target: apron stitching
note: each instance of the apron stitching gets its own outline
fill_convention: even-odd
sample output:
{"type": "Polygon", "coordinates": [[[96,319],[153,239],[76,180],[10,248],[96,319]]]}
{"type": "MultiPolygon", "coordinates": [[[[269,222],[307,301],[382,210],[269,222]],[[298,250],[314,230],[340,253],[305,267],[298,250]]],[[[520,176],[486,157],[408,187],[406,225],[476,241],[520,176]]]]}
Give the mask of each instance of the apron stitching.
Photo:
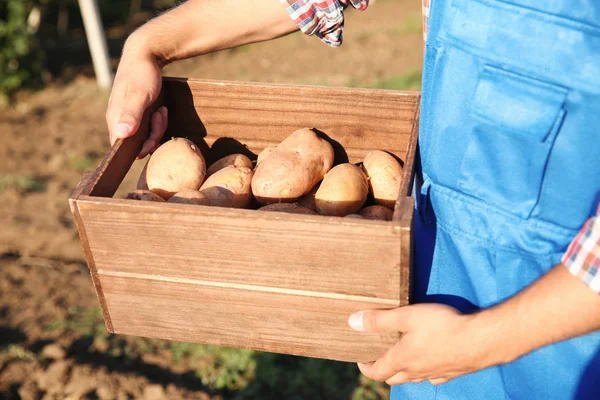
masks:
{"type": "Polygon", "coordinates": [[[574,238],[578,232],[578,229],[572,229],[563,227],[550,222],[532,219],[526,219],[520,218],[515,215],[486,203],[485,202],[448,187],[432,182],[430,192],[434,192],[442,196],[453,199],[472,204],[475,209],[479,209],[502,217],[517,224],[525,224],[538,230],[550,231],[566,238],[574,238]]]}
{"type": "Polygon", "coordinates": [[[437,222],[437,226],[445,232],[463,239],[465,239],[476,242],[481,245],[485,245],[491,249],[500,250],[502,251],[521,255],[528,258],[537,260],[544,259],[550,259],[562,256],[565,251],[561,251],[553,253],[534,253],[522,251],[517,248],[499,245],[491,240],[481,238],[477,236],[466,233],[442,222],[438,218],[437,222]]]}

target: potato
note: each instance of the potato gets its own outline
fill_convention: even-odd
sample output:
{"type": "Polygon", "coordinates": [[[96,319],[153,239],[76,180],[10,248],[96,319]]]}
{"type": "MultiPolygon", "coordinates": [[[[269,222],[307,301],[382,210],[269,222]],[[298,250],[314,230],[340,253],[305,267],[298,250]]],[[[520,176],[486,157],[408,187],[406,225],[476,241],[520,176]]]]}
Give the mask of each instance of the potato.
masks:
{"type": "Polygon", "coordinates": [[[177,193],[170,198],[167,202],[174,203],[185,204],[206,205],[210,205],[209,198],[204,194],[194,189],[186,189],[177,193]]]}
{"type": "Polygon", "coordinates": [[[366,207],[361,210],[359,214],[366,219],[374,220],[391,221],[392,219],[393,211],[386,207],[379,205],[374,205],[372,206],[366,207]]]}
{"type": "Polygon", "coordinates": [[[374,151],[367,154],[363,162],[363,169],[368,177],[370,189],[377,204],[393,209],[396,201],[399,195],[401,179],[402,179],[402,166],[393,156],[383,151],[374,151]]]}
{"type": "Polygon", "coordinates": [[[348,215],[347,215],[343,218],[356,219],[364,219],[364,217],[358,214],[350,214],[348,215]]]}
{"type": "Polygon", "coordinates": [[[208,168],[207,173],[207,177],[212,175],[219,170],[231,165],[242,167],[246,167],[251,169],[254,167],[252,161],[246,156],[242,154],[233,154],[220,159],[215,162],[208,168]]]}
{"type": "Polygon", "coordinates": [[[274,151],[276,147],[274,146],[270,146],[262,150],[259,154],[256,161],[256,166],[258,166],[260,162],[261,162],[269,155],[274,151]]]}
{"type": "Polygon", "coordinates": [[[148,163],[146,174],[148,189],[166,199],[185,189],[199,189],[204,181],[206,173],[206,166],[205,161],[197,146],[189,140],[182,138],[175,138],[160,146],[151,157],[148,163]]]}
{"type": "Polygon", "coordinates": [[[349,163],[345,163],[336,166],[326,174],[315,196],[315,200],[317,211],[321,214],[335,216],[344,216],[357,213],[362,207],[367,199],[368,191],[368,185],[367,178],[361,169],[355,165],[349,163]]]}
{"type": "Polygon", "coordinates": [[[251,168],[241,167],[230,165],[216,172],[206,180],[199,191],[208,198],[211,206],[241,208],[245,208],[249,206],[252,200],[252,196],[251,183],[254,172],[251,168]]]}
{"type": "Polygon", "coordinates": [[[147,178],[147,169],[149,161],[149,159],[144,166],[142,170],[136,186],[136,189],[141,190],[150,190],[148,189],[147,178]]]}
{"type": "Polygon", "coordinates": [[[332,146],[326,141],[318,137],[313,130],[305,128],[296,131],[279,144],[267,158],[263,158],[257,167],[252,182],[252,190],[255,197],[262,204],[285,202],[294,202],[299,198],[310,191],[324,176],[333,167],[334,153],[332,146]]]}
{"type": "Polygon", "coordinates": [[[315,196],[317,191],[319,187],[318,183],[311,191],[302,197],[298,200],[298,204],[302,206],[310,209],[316,211],[315,196]]]}
{"type": "Polygon", "coordinates": [[[317,214],[316,212],[308,208],[302,206],[295,203],[276,203],[268,205],[259,208],[260,211],[265,211],[282,212],[300,214],[317,214]]]}
{"type": "Polygon", "coordinates": [[[124,198],[128,199],[148,201],[165,202],[163,198],[156,194],[148,190],[136,190],[130,193],[124,198]]]}

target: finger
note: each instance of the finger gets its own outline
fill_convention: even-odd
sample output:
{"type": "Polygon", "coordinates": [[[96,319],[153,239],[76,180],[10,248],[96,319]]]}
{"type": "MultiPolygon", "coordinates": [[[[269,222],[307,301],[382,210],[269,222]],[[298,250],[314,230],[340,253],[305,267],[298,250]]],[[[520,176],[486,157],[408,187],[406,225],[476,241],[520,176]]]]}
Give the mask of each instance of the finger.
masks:
{"type": "Polygon", "coordinates": [[[132,136],[139,128],[143,115],[148,106],[152,103],[153,99],[150,93],[146,90],[138,88],[134,86],[128,86],[126,94],[124,104],[118,120],[114,128],[114,136],[118,138],[124,138],[132,136]]]}
{"type": "Polygon", "coordinates": [[[117,138],[114,131],[114,127],[117,125],[120,115],[124,98],[124,91],[121,87],[116,80],[110,96],[106,113],[105,117],[109,133],[110,144],[113,145],[117,138]]]}
{"type": "Polygon", "coordinates": [[[389,310],[376,310],[362,311],[351,315],[348,321],[351,328],[357,331],[370,332],[387,332],[385,331],[395,332],[399,331],[404,332],[408,331],[411,324],[412,315],[414,314],[413,309],[414,306],[407,306],[389,310]]]}
{"type": "Polygon", "coordinates": [[[151,153],[155,151],[160,145],[160,141],[161,141],[167,129],[168,125],[168,110],[166,106],[161,106],[157,112],[161,114],[160,122],[156,126],[152,127],[150,138],[155,141],[155,145],[150,151],[151,153]]]}
{"type": "Polygon", "coordinates": [[[151,120],[151,132],[149,138],[144,143],[140,152],[138,156],[138,159],[144,158],[147,154],[157,148],[166,130],[167,124],[167,118],[166,107],[161,107],[158,111],[153,114],[151,120]]]}
{"type": "Polygon", "coordinates": [[[436,378],[434,379],[429,379],[429,382],[433,385],[438,385],[443,384],[449,381],[448,380],[447,378],[436,378]]]}
{"type": "Polygon", "coordinates": [[[404,384],[405,383],[414,381],[409,378],[409,375],[405,372],[399,372],[394,375],[388,379],[386,381],[387,384],[391,386],[404,384]]]}
{"type": "Polygon", "coordinates": [[[364,364],[360,363],[357,364],[360,371],[364,375],[368,378],[379,382],[383,382],[393,376],[396,372],[391,364],[387,362],[382,362],[380,358],[380,360],[373,362],[364,364]]]}

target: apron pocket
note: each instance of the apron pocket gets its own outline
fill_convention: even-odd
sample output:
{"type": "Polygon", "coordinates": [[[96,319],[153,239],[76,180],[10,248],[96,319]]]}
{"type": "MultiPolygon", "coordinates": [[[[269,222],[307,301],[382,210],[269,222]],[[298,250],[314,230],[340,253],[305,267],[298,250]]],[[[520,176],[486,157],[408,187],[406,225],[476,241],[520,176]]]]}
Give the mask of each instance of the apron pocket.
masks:
{"type": "Polygon", "coordinates": [[[568,92],[564,88],[487,65],[483,69],[471,103],[470,117],[472,124],[471,136],[460,169],[458,188],[466,194],[470,195],[527,219],[537,203],[542,184],[545,167],[553,144],[565,115],[564,105],[568,92]]]}

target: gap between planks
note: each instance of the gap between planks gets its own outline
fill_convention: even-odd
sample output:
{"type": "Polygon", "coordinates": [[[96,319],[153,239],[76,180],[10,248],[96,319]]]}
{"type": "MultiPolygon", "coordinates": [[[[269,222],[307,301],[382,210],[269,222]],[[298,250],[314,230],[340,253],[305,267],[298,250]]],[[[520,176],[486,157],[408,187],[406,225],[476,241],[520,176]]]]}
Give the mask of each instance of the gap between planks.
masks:
{"type": "Polygon", "coordinates": [[[97,270],[97,275],[101,275],[125,278],[150,280],[157,281],[189,284],[193,285],[217,287],[229,289],[246,290],[251,291],[264,292],[295,295],[299,296],[327,298],[336,300],[355,301],[371,303],[383,305],[389,305],[393,307],[398,307],[400,301],[389,299],[383,299],[372,297],[356,295],[350,295],[312,291],[280,288],[254,285],[208,281],[190,279],[175,277],[167,277],[159,275],[153,275],[102,270],[97,270]]]}

